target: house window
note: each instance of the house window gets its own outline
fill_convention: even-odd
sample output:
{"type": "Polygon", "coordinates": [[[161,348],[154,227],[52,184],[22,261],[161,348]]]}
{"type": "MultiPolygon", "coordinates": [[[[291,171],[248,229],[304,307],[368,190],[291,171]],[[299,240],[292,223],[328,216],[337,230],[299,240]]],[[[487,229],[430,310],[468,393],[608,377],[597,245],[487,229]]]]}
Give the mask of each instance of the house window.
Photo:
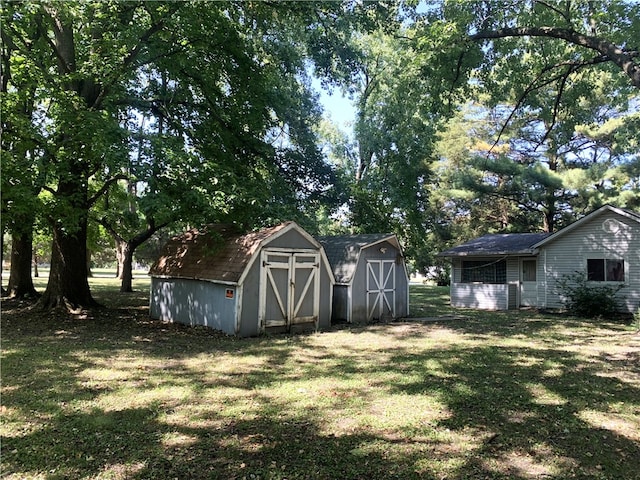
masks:
{"type": "Polygon", "coordinates": [[[485,260],[483,261],[462,261],[462,282],[466,283],[506,284],[506,260],[490,261],[485,260]]]}
{"type": "Polygon", "coordinates": [[[621,282],[625,282],[624,260],[620,259],[587,259],[587,278],[591,281],[600,281],[621,282]]]}
{"type": "Polygon", "coordinates": [[[522,281],[529,282],[536,282],[536,274],[537,264],[536,260],[522,260],[522,281]]]}

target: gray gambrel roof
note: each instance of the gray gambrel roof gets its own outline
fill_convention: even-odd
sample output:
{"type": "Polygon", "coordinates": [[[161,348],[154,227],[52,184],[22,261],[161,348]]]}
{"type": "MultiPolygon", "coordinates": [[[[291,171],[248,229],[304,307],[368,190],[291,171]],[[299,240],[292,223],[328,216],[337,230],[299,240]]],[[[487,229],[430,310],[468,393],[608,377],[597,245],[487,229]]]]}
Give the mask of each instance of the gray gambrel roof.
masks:
{"type": "Polygon", "coordinates": [[[479,237],[445,251],[438,254],[439,257],[483,256],[510,255],[528,255],[534,253],[534,245],[540,242],[550,235],[549,233],[517,233],[513,234],[490,234],[479,237]]]}
{"type": "Polygon", "coordinates": [[[395,235],[386,233],[388,234],[363,234],[349,235],[327,236],[317,237],[317,240],[322,244],[334,274],[336,283],[349,283],[355,272],[361,250],[371,246],[385,241],[390,243],[402,252],[400,245],[395,235]]]}

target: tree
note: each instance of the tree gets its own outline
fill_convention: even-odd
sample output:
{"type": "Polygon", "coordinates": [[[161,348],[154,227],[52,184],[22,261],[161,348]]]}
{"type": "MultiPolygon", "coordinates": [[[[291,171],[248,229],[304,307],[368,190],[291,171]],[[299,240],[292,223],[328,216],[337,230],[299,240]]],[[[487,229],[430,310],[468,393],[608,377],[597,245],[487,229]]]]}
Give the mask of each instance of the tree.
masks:
{"type": "Polygon", "coordinates": [[[433,138],[437,123],[431,114],[432,98],[423,94],[431,80],[420,75],[422,57],[416,53],[412,30],[407,30],[393,36],[381,30],[371,34],[355,36],[351,42],[360,53],[357,70],[352,74],[355,80],[348,88],[348,93],[353,99],[357,114],[352,140],[327,127],[324,134],[333,141],[332,160],[340,169],[348,187],[348,201],[346,206],[349,228],[359,232],[394,232],[402,239],[409,256],[417,257],[424,244],[428,219],[426,183],[429,177],[433,138]]]}
{"type": "Polygon", "coordinates": [[[621,126],[636,123],[638,91],[625,59],[621,62],[622,55],[633,64],[638,58],[631,42],[640,28],[637,5],[584,2],[529,2],[509,3],[487,1],[483,2],[451,2],[433,7],[426,15],[429,21],[421,25],[424,48],[438,47],[431,66],[448,81],[440,92],[447,103],[446,115],[455,112],[462,93],[480,102],[479,115],[492,125],[472,140],[463,170],[452,179],[471,200],[465,209],[480,208],[485,214],[473,213],[498,231],[509,229],[528,230],[536,228],[551,232],[579,212],[583,213],[608,202],[627,206],[637,188],[628,172],[634,171],[634,136],[623,139],[618,134],[616,147],[610,137],[589,134],[613,122],[621,126]],[[502,208],[483,208],[482,197],[502,208]],[[501,210],[503,218],[497,223],[491,223],[490,217],[501,210]],[[450,48],[440,48],[447,42],[450,48]]]}
{"type": "Polygon", "coordinates": [[[493,0],[472,2],[460,1],[442,3],[432,6],[422,19],[421,28],[424,47],[436,51],[433,66],[446,82],[446,90],[452,95],[468,90],[470,77],[474,77],[494,99],[518,98],[516,107],[529,95],[543,92],[553,84],[554,96],[546,98],[552,105],[561,106],[565,97],[565,86],[571,84],[573,75],[597,71],[609,74],[610,90],[623,98],[640,88],[640,51],[634,42],[640,35],[640,5],[635,2],[602,2],[580,1],[547,2],[537,0],[507,3],[493,0]],[[440,48],[446,43],[450,48],[440,48]]]}
{"type": "Polygon", "coordinates": [[[8,286],[8,294],[12,297],[36,296],[31,274],[31,255],[33,240],[33,231],[39,206],[38,195],[42,187],[41,165],[43,160],[43,151],[36,139],[37,135],[30,123],[35,114],[36,94],[35,88],[26,88],[19,90],[11,87],[14,83],[23,81],[30,76],[20,63],[12,70],[10,60],[16,48],[6,37],[2,30],[2,77],[0,81],[2,99],[0,116],[2,120],[0,132],[1,149],[2,233],[8,231],[12,234],[11,251],[11,267],[8,286]]]}
{"type": "Polygon", "coordinates": [[[144,41],[156,31],[169,14],[161,9],[149,15],[149,21],[137,23],[139,30],[126,38],[120,36],[134,9],[129,5],[118,9],[117,4],[83,4],[48,3],[44,4],[4,4],[2,12],[2,37],[9,51],[4,62],[8,78],[6,91],[10,93],[24,91],[34,91],[34,108],[29,112],[21,112],[21,121],[31,127],[31,136],[22,132],[21,139],[34,141],[43,152],[38,157],[45,194],[42,198],[44,214],[52,225],[53,245],[50,276],[46,291],[40,301],[45,308],[65,304],[71,308],[95,305],[88,286],[86,260],[87,218],[88,210],[110,183],[121,177],[117,169],[117,160],[126,151],[113,102],[123,82],[131,80],[131,65],[139,60],[144,41]],[[99,174],[105,174],[104,184],[94,193],[89,188],[99,174]],[[118,21],[112,22],[106,17],[109,11],[116,12],[118,21]],[[83,16],[96,18],[92,25],[79,21],[83,16]]]}
{"type": "MultiPolygon", "coordinates": [[[[142,202],[136,208],[145,236],[170,220],[216,220],[233,212],[243,222],[264,221],[292,211],[297,205],[312,203],[326,194],[332,173],[318,155],[311,125],[315,110],[305,74],[310,57],[327,76],[332,75],[331,63],[341,55],[339,42],[325,34],[329,30],[345,34],[355,19],[366,25],[374,12],[385,7],[354,2],[331,2],[288,4],[225,2],[108,2],[74,4],[65,2],[2,4],[3,64],[3,93],[35,92],[31,116],[14,108],[11,115],[31,128],[23,137],[34,140],[41,150],[43,215],[49,220],[54,235],[50,277],[40,304],[44,309],[63,304],[71,308],[95,306],[87,281],[86,253],[88,213],[107,195],[114,195],[120,181],[144,189],[144,195],[130,195],[129,201],[142,202]],[[174,202],[160,203],[180,207],[166,218],[153,211],[159,195],[174,202]],[[148,154],[131,166],[131,154],[140,140],[148,154]],[[190,180],[188,189],[175,190],[185,178],[190,180]],[[147,118],[150,124],[140,129],[140,118],[147,118]],[[265,208],[261,215],[253,215],[261,203],[265,208]]],[[[133,245],[140,231],[117,234],[133,245]]]]}
{"type": "Polygon", "coordinates": [[[638,156],[628,154],[629,145],[625,142],[616,149],[605,125],[629,122],[636,115],[619,116],[597,128],[595,120],[591,127],[602,134],[598,137],[585,126],[575,125],[573,120],[580,117],[578,110],[569,122],[558,119],[556,127],[549,130],[541,119],[544,115],[528,113],[511,119],[509,128],[504,128],[505,117],[511,109],[507,106],[494,109],[478,104],[469,104],[450,120],[446,129],[441,132],[438,148],[440,159],[436,167],[436,182],[432,188],[432,201],[437,203],[433,212],[440,212],[441,224],[448,226],[440,236],[444,245],[453,238],[468,239],[487,233],[504,232],[554,231],[572,221],[576,214],[585,214],[606,203],[633,208],[638,195],[637,177],[629,174],[637,169],[638,156]],[[494,143],[498,131],[502,131],[501,142],[494,143]]]}

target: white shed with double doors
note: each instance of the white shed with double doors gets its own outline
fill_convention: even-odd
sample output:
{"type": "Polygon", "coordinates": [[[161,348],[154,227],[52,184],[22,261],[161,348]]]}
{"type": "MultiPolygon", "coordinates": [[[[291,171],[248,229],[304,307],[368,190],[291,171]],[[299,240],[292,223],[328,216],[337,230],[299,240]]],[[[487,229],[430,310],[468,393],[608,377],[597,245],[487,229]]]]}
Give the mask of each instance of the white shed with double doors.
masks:
{"type": "Polygon", "coordinates": [[[150,314],[152,318],[192,325],[202,325],[230,334],[244,337],[267,333],[328,328],[331,323],[331,312],[333,277],[328,261],[320,244],[309,234],[292,221],[246,234],[237,233],[232,227],[217,225],[191,230],[170,240],[149,273],[151,277],[150,314]]]}
{"type": "Polygon", "coordinates": [[[326,236],[317,238],[323,246],[334,274],[335,280],[332,309],[332,319],[337,322],[342,321],[358,323],[365,323],[390,320],[409,316],[409,278],[401,246],[396,236],[392,234],[360,234],[358,235],[326,236]]]}

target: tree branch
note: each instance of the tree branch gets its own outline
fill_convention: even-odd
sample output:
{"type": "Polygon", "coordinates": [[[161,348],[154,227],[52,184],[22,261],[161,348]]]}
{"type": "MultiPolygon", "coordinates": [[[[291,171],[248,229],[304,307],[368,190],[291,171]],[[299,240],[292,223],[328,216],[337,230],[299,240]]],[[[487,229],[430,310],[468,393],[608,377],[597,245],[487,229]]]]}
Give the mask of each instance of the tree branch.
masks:
{"type": "MultiPolygon", "coordinates": [[[[127,69],[136,59],[151,37],[162,29],[165,25],[166,20],[174,15],[181,8],[181,2],[176,2],[168,12],[152,24],[139,38],[136,44],[128,53],[123,60],[121,72],[127,71],[127,69]]],[[[115,84],[118,79],[118,74],[113,76],[109,82],[101,85],[100,93],[96,97],[95,101],[91,108],[98,108],[99,106],[106,96],[111,86],[115,84]]]]}
{"type": "Polygon", "coordinates": [[[526,36],[551,38],[560,39],[575,45],[581,46],[598,52],[619,67],[630,79],[633,85],[640,89],[640,65],[634,59],[638,57],[638,52],[634,51],[627,51],[608,41],[602,38],[593,36],[585,35],[570,29],[543,26],[541,27],[525,27],[503,28],[495,30],[482,30],[470,36],[471,40],[476,41],[514,37],[522,37],[526,36]]]}
{"type": "Polygon", "coordinates": [[[126,180],[130,178],[124,174],[118,174],[113,177],[107,180],[99,190],[92,196],[88,200],[88,205],[93,205],[113,184],[119,180],[126,180]]]}
{"type": "Polygon", "coordinates": [[[55,42],[46,34],[42,35],[54,52],[56,56],[61,73],[66,74],[75,72],[76,68],[76,59],[73,29],[62,20],[60,13],[55,7],[45,5],[44,9],[52,20],[55,42]]]}
{"type": "Polygon", "coordinates": [[[135,60],[149,40],[153,35],[161,30],[165,25],[165,21],[176,13],[181,8],[181,3],[179,2],[173,4],[171,9],[166,14],[162,16],[149,27],[140,37],[137,43],[129,52],[124,59],[123,66],[127,67],[135,60]]]}
{"type": "Polygon", "coordinates": [[[532,81],[522,93],[507,119],[504,123],[495,141],[487,153],[490,153],[496,147],[502,135],[515,114],[530,93],[554,82],[560,79],[561,83],[559,91],[555,98],[552,124],[545,133],[543,140],[538,143],[538,146],[544,143],[556,122],[557,115],[563,90],[569,75],[584,66],[591,65],[608,61],[605,57],[599,56],[587,61],[581,62],[564,62],[549,66],[542,70],[538,76],[532,81]],[[561,74],[555,76],[540,83],[538,82],[544,74],[560,67],[568,67],[568,69],[561,74]]]}
{"type": "Polygon", "coordinates": [[[569,16],[567,11],[563,11],[558,8],[555,6],[545,1],[541,0],[538,0],[535,2],[557,13],[569,24],[571,23],[571,20],[569,16]]]}

